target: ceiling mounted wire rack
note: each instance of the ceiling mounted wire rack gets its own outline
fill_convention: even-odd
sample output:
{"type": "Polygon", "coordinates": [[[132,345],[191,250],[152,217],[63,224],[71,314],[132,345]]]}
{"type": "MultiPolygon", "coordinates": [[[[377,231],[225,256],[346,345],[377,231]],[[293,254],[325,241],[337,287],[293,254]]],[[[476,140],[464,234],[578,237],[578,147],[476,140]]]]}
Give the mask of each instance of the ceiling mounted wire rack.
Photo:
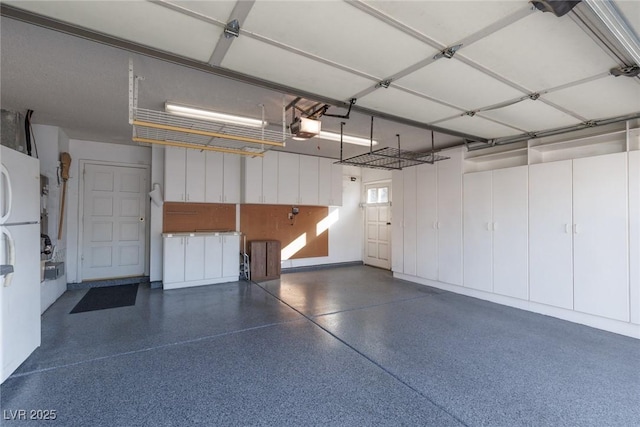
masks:
{"type": "Polygon", "coordinates": [[[291,136],[286,130],[283,111],[283,126],[281,131],[277,131],[212,120],[208,120],[184,117],[165,112],[146,109],[137,107],[138,95],[138,81],[142,78],[134,76],[132,65],[130,61],[129,72],[129,121],[133,126],[133,141],[142,144],[154,144],[228,153],[241,155],[256,156],[261,156],[270,149],[276,147],[284,147],[286,138],[291,136]]]}
{"type": "MultiPolygon", "coordinates": [[[[341,144],[340,160],[336,164],[350,165],[360,167],[387,170],[401,170],[407,167],[423,164],[433,164],[437,161],[449,159],[449,157],[437,154],[434,145],[434,136],[432,130],[431,137],[432,149],[428,152],[418,152],[400,149],[400,134],[396,135],[398,139],[398,148],[388,147],[372,150],[373,142],[370,144],[370,152],[345,159],[342,158],[342,141],[341,144]]],[[[373,141],[373,117],[371,117],[371,141],[373,141]]],[[[341,136],[343,133],[344,121],[341,124],[341,136]]]]}

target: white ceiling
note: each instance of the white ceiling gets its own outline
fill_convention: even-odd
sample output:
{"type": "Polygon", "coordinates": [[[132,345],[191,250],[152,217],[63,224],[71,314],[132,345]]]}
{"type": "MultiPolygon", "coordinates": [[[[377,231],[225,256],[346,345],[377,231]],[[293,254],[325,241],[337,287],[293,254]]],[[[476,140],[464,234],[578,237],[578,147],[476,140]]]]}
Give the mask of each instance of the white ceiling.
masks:
{"type": "MultiPolygon", "coordinates": [[[[255,1],[164,1],[132,1],[27,1],[2,1],[12,7],[204,64],[212,63],[228,70],[341,102],[357,97],[356,106],[473,136],[491,139],[580,124],[587,121],[640,112],[640,78],[612,77],[608,70],[623,65],[577,24],[572,12],[560,18],[534,9],[528,1],[255,1]],[[222,33],[224,25],[233,18],[240,19],[240,37],[227,39],[222,33]],[[463,44],[453,57],[434,59],[434,55],[455,44],[463,44]],[[378,82],[391,79],[389,89],[380,86],[378,82]],[[541,95],[536,101],[527,97],[536,92],[541,95]]],[[[160,110],[166,100],[260,118],[260,104],[264,104],[268,121],[280,126],[283,91],[265,89],[197,70],[165,62],[3,17],[1,25],[1,108],[35,111],[34,122],[63,126],[71,137],[116,142],[129,142],[132,130],[127,121],[127,65],[132,56],[136,73],[144,77],[140,90],[140,106],[160,110]]],[[[377,118],[373,136],[382,146],[395,145],[395,133],[402,133],[403,148],[416,150],[430,148],[429,131],[377,118]]],[[[315,140],[286,142],[289,151],[338,157],[336,142],[315,140]]],[[[640,2],[616,1],[619,9],[636,32],[640,29],[640,2]]],[[[369,137],[369,116],[353,112],[344,132],[369,137]]],[[[460,137],[436,133],[436,142],[441,146],[462,142],[460,137]]],[[[323,129],[338,131],[340,119],[323,117],[323,129]]],[[[344,155],[359,154],[364,148],[350,146],[344,155]]],[[[286,92],[284,102],[289,103],[295,96],[286,92]]],[[[330,113],[345,113],[341,108],[330,108],[330,113]]]]}

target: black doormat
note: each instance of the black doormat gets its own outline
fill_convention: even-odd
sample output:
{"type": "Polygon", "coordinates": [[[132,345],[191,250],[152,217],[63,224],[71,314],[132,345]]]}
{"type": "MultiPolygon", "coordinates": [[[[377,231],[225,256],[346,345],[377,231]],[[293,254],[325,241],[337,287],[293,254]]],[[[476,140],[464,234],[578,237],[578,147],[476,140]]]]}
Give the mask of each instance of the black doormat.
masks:
{"type": "Polygon", "coordinates": [[[91,288],[72,310],[69,314],[92,311],[120,307],[135,305],[138,287],[138,283],[134,284],[103,287],[91,288]]]}

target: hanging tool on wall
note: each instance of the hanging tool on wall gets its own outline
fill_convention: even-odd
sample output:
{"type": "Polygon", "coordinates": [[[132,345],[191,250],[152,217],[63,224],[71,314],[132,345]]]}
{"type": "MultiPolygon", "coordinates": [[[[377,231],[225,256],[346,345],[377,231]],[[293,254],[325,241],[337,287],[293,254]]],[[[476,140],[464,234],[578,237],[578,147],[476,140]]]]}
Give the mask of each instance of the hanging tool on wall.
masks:
{"type": "Polygon", "coordinates": [[[63,152],[60,154],[61,168],[61,175],[63,182],[63,186],[61,206],[59,223],[58,234],[58,240],[62,239],[62,235],[64,218],[64,212],[66,196],[67,182],[69,178],[69,170],[71,162],[71,157],[68,152],[63,152]]]}

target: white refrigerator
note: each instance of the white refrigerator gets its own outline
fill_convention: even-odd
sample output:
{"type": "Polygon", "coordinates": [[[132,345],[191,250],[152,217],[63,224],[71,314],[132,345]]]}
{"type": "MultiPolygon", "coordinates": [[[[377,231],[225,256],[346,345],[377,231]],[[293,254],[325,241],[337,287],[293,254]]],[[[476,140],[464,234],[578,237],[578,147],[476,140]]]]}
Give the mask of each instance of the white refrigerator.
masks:
{"type": "Polygon", "coordinates": [[[40,303],[40,236],[39,215],[40,211],[39,182],[39,160],[4,146],[0,146],[0,161],[1,165],[0,182],[0,264],[1,268],[0,281],[0,344],[1,383],[14,372],[41,343],[40,303]]]}

